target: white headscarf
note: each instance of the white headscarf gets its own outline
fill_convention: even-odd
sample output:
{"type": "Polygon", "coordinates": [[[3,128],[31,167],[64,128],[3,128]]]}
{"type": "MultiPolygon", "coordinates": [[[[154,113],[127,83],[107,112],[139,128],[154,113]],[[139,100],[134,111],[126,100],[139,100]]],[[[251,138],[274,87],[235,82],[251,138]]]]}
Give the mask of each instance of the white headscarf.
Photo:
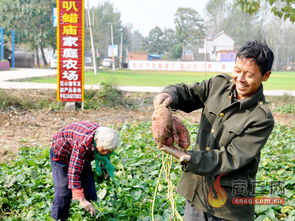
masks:
{"type": "Polygon", "coordinates": [[[117,131],[111,128],[105,127],[100,127],[96,129],[94,140],[95,138],[97,147],[103,147],[104,149],[111,150],[115,150],[119,144],[119,135],[117,131]]]}

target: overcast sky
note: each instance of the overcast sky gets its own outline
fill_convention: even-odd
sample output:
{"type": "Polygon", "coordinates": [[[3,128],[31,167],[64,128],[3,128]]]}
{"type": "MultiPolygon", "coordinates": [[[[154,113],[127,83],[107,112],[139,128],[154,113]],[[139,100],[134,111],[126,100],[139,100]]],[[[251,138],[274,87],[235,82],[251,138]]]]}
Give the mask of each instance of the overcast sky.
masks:
{"type": "MultiPolygon", "coordinates": [[[[169,28],[174,28],[174,15],[179,7],[189,7],[194,9],[198,12],[203,16],[207,0],[108,0],[114,5],[115,9],[121,13],[121,19],[124,24],[129,23],[133,25],[134,30],[139,30],[143,36],[147,36],[150,30],[156,26],[169,28]]],[[[106,0],[90,0],[90,6],[94,6],[100,4],[106,0]]],[[[87,5],[87,0],[86,0],[84,5],[87,5]]]]}

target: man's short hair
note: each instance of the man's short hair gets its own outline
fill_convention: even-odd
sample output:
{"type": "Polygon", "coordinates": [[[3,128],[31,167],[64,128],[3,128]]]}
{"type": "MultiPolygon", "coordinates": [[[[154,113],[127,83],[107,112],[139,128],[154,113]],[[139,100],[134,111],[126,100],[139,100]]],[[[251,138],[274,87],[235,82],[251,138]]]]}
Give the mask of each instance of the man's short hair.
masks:
{"type": "Polygon", "coordinates": [[[241,47],[237,53],[236,58],[252,58],[252,59],[258,66],[260,70],[262,75],[271,70],[273,64],[274,56],[273,52],[268,46],[265,41],[261,42],[262,41],[253,40],[255,41],[248,41],[245,45],[241,47]]]}
{"type": "Polygon", "coordinates": [[[98,147],[103,147],[104,149],[111,150],[115,150],[119,144],[119,135],[117,131],[111,128],[105,127],[98,127],[96,130],[94,139],[95,139],[97,148],[98,147]]]}

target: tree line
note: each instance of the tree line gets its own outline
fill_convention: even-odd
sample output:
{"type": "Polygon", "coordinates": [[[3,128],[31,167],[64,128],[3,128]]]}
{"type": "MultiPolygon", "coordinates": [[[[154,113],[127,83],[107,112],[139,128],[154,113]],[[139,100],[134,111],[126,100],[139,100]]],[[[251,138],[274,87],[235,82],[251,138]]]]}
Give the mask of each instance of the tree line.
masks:
{"type": "MultiPolygon", "coordinates": [[[[251,1],[241,0],[208,0],[206,6],[205,13],[202,17],[197,11],[192,8],[186,8],[182,7],[178,8],[174,15],[174,28],[163,28],[156,26],[150,30],[148,36],[144,37],[138,30],[134,30],[131,24],[123,24],[121,20],[121,13],[117,11],[112,3],[106,1],[101,3],[97,6],[90,8],[90,16],[94,38],[94,43],[95,49],[98,59],[107,57],[107,48],[111,43],[112,37],[114,44],[120,45],[122,40],[123,46],[123,57],[126,57],[128,51],[146,52],[154,54],[161,54],[163,59],[175,60],[180,59],[184,56],[185,51],[190,51],[195,55],[195,59],[198,59],[198,49],[204,47],[204,38],[213,37],[222,31],[229,35],[235,42],[235,47],[237,48],[244,44],[247,40],[265,40],[276,53],[275,69],[283,69],[287,66],[294,65],[295,59],[295,46],[291,43],[295,36],[295,26],[293,23],[295,20],[295,14],[294,10],[295,0],[255,0],[251,1]],[[113,36],[111,36],[110,26],[113,26],[113,36]]],[[[0,7],[0,26],[8,30],[15,30],[17,47],[35,52],[38,64],[40,59],[44,65],[48,65],[44,53],[44,48],[52,48],[53,52],[56,48],[56,29],[52,23],[52,10],[56,5],[55,1],[49,0],[1,0],[0,7]]],[[[85,18],[85,51],[91,51],[91,49],[87,18],[85,18]]],[[[9,39],[6,35],[6,41],[9,46],[9,39]]]]}

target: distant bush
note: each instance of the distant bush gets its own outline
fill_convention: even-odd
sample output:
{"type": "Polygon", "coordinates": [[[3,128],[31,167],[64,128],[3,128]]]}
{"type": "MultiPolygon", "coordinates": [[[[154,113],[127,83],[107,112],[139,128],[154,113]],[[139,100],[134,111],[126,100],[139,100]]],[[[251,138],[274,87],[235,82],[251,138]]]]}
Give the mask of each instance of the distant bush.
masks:
{"type": "Polygon", "coordinates": [[[104,107],[106,107],[127,106],[128,104],[127,100],[124,97],[124,96],[123,92],[116,87],[113,83],[109,82],[102,82],[101,84],[101,88],[98,90],[86,90],[85,93],[85,97],[84,108],[87,109],[98,109],[104,107]]]}

